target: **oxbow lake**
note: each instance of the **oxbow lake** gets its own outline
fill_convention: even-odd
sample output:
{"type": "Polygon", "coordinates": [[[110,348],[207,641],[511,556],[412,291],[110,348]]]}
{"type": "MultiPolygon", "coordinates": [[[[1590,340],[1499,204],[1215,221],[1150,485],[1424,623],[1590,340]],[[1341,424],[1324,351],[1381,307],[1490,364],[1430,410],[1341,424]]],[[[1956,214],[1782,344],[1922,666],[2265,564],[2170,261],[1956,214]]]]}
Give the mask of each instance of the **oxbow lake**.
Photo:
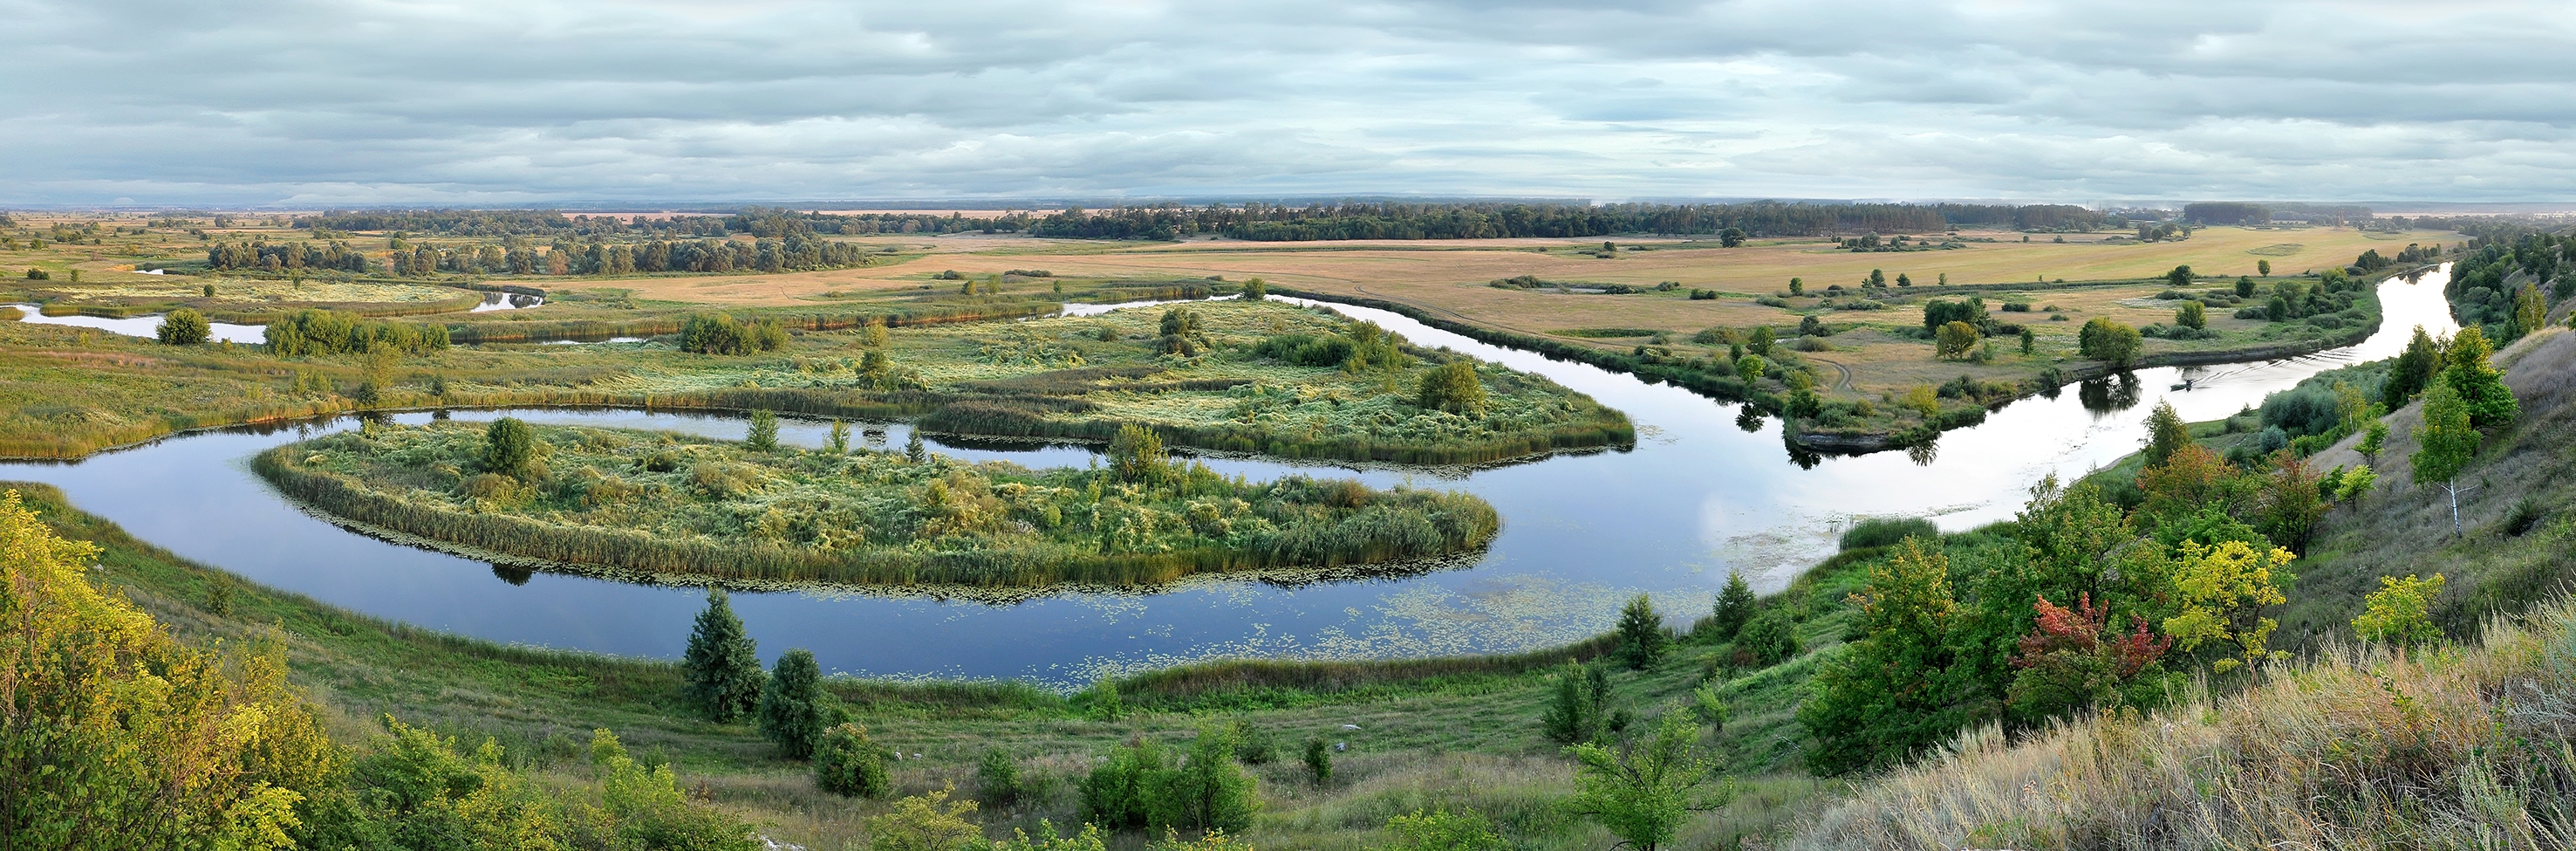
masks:
{"type": "MultiPolygon", "coordinates": [[[[1945,434],[1930,452],[1796,458],[1775,421],[1666,385],[1466,339],[1385,311],[1338,305],[1329,308],[1392,328],[1419,345],[1445,346],[1552,378],[1629,414],[1639,426],[1637,447],[1471,470],[1305,464],[1229,456],[1202,459],[1219,471],[1264,479],[1293,473],[1472,491],[1498,507],[1505,527],[1481,560],[1402,577],[1281,586],[1243,579],[1204,580],[1145,593],[1065,592],[995,603],[909,591],[819,589],[737,592],[733,602],[767,659],[790,647],[809,647],[828,671],[891,678],[1024,678],[1073,687],[1108,674],[1213,657],[1378,658],[1528,650],[1582,638],[1608,627],[1624,599],[1644,591],[1681,624],[1702,614],[1731,569],[1772,590],[1833,550],[1836,533],[1855,515],[1927,514],[1954,531],[2012,516],[2033,483],[2051,473],[2071,479],[2136,449],[2146,409],[2167,398],[2190,420],[2218,419],[2321,370],[2396,355],[2418,323],[2438,335],[2455,329],[2441,295],[2448,268],[2379,285],[2386,322],[2359,345],[2280,361],[2145,370],[2012,403],[1979,426],[1945,434]]],[[[195,432],[70,463],[0,462],[0,478],[57,484],[75,503],[183,556],[356,611],[494,641],[669,659],[681,653],[702,591],[502,567],[352,533],[299,511],[247,470],[247,458],[268,447],[357,425],[347,416],[288,427],[195,432]]],[[[508,411],[529,421],[661,429],[738,439],[745,423],[732,416],[614,411],[508,411]]],[[[934,452],[1041,467],[1092,463],[1093,447],[927,439],[934,452]]],[[[900,448],[909,436],[904,423],[860,423],[859,443],[900,448]]],[[[827,422],[786,420],[781,441],[820,447],[827,422]]],[[[454,420],[485,421],[500,413],[457,411],[454,420]]]]}

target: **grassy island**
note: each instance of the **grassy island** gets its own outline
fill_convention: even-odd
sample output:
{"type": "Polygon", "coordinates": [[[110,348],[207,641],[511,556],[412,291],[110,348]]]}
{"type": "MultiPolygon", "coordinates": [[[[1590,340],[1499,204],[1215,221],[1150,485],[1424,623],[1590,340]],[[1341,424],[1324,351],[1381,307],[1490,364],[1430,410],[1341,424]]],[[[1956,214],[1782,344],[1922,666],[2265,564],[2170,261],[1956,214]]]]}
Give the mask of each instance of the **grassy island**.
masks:
{"type": "Polygon", "coordinates": [[[1002,462],[970,463],[919,451],[802,451],[763,440],[758,416],[750,442],[715,441],[659,432],[562,426],[530,426],[507,417],[488,427],[461,424],[379,425],[275,448],[256,457],[253,468],[287,493],[347,521],[461,547],[557,563],[730,580],[1023,588],[1065,583],[1129,586],[1167,582],[1198,573],[1256,570],[1319,570],[1420,561],[1479,549],[1500,527],[1493,507],[1470,495],[1405,488],[1374,490],[1354,481],[1291,477],[1260,484],[1167,460],[1152,432],[1130,426],[1113,445],[1110,467],[1034,470],[1002,462]]]}

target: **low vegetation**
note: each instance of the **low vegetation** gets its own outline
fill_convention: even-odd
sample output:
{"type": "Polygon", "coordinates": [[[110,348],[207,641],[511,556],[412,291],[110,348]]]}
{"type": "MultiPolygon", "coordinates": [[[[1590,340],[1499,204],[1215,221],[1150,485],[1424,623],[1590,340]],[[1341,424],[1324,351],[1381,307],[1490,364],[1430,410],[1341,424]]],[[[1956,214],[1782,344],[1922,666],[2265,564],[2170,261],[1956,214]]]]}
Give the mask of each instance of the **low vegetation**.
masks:
{"type": "Polygon", "coordinates": [[[1169,461],[1153,432],[1131,426],[1112,447],[1107,468],[1031,470],[1000,462],[970,464],[920,451],[800,451],[627,430],[528,426],[504,417],[485,429],[456,424],[380,425],[271,449],[255,458],[254,469],[291,495],[347,520],[453,545],[558,563],[733,580],[1028,587],[1070,582],[1115,585],[1164,583],[1200,572],[1321,569],[1408,563],[1475,551],[1499,529],[1499,517],[1473,496],[1295,477],[1260,484],[1169,461]]]}

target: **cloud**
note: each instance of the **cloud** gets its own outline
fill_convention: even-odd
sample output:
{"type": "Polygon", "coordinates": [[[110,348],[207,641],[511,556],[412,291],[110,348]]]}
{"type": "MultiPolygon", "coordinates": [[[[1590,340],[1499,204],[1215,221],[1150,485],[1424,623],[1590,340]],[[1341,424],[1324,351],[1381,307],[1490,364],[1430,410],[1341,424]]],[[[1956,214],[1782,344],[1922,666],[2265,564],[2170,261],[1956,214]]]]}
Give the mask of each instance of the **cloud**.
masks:
{"type": "Polygon", "coordinates": [[[2576,8],[2537,3],[2217,2],[2098,4],[2032,0],[1564,3],[1548,2],[943,3],[302,0],[215,4],[136,0],[0,0],[16,34],[12,85],[0,91],[0,203],[324,204],[779,199],[1296,196],[1391,193],[1653,197],[1981,197],[2071,201],[2165,198],[2558,200],[2576,190],[2565,142],[2576,123],[2576,8]]]}

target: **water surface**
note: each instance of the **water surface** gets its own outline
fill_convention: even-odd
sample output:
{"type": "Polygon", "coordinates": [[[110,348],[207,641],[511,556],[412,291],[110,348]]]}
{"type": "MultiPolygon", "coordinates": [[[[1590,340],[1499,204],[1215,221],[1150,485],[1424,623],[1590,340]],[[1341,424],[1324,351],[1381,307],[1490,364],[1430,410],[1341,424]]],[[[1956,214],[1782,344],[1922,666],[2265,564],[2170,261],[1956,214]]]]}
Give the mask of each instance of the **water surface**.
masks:
{"type": "MultiPolygon", "coordinates": [[[[1788,450],[1775,421],[1670,386],[1470,340],[1385,311],[1336,305],[1332,309],[1387,326],[1419,344],[1449,347],[1546,376],[1628,413],[1638,425],[1638,446],[1480,469],[1361,468],[1232,457],[1205,458],[1215,469],[1261,478],[1301,472],[1471,491],[1494,503],[1504,530],[1474,566],[1398,578],[1286,587],[1228,578],[1146,593],[1065,593],[1001,605],[911,593],[816,590],[737,594],[734,603],[768,659],[787,647],[810,647],[828,670],[880,676],[1022,677],[1075,685],[1109,672],[1217,656],[1386,657],[1531,649],[1598,633],[1625,598],[1644,591],[1684,622],[1702,612],[1730,570],[1743,570],[1761,589],[1777,588],[1832,549],[1835,532],[1854,515],[1927,514],[1952,530],[2010,517],[2033,482],[2050,473],[2072,478],[2136,449],[2145,407],[2169,398],[2188,420],[2218,419],[2322,369],[2396,354],[2417,323],[2440,335],[2454,328],[2441,297],[2442,272],[2380,285],[2387,323],[2363,344],[2306,357],[2207,367],[2149,369],[2010,404],[1981,426],[1948,433],[1928,452],[1821,458],[1788,450]]],[[[246,470],[246,458],[267,447],[354,425],[345,417],[291,428],[194,433],[69,463],[0,463],[0,478],[54,482],[79,505],[181,555],[358,611],[497,641],[660,657],[680,654],[700,592],[506,568],[356,535],[297,511],[246,470]]],[[[738,438],[744,423],[730,416],[607,411],[513,411],[536,422],[629,426],[738,438]]],[[[1091,464],[1091,447],[930,439],[934,452],[1042,466],[1091,464]]],[[[860,423],[854,442],[900,448],[909,434],[903,423],[860,423]]],[[[782,442],[819,447],[826,422],[784,421],[782,442]]],[[[456,420],[488,420],[494,412],[455,412],[456,420]]]]}

